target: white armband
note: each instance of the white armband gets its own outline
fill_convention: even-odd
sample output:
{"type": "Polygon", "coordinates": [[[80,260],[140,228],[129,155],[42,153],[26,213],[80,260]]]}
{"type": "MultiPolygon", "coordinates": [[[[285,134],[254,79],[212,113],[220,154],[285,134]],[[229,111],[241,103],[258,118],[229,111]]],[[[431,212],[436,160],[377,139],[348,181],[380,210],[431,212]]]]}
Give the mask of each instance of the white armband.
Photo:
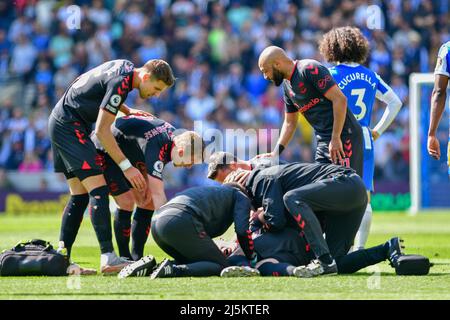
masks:
{"type": "Polygon", "coordinates": [[[120,168],[123,172],[127,170],[131,167],[132,167],[132,166],[131,162],[127,159],[126,159],[121,162],[120,162],[119,166],[120,168]]]}

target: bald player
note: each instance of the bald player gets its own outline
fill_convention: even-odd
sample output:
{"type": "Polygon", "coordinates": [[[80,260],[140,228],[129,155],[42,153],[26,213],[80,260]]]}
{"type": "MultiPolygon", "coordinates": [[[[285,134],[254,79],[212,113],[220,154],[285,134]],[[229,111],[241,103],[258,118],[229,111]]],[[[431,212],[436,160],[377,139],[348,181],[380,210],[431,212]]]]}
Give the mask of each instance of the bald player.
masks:
{"type": "Polygon", "coordinates": [[[315,157],[315,162],[341,164],[354,169],[362,177],[363,159],[363,144],[361,127],[351,112],[347,112],[347,99],[336,84],[327,68],[317,61],[311,59],[293,60],[288,57],[283,49],[275,46],[270,46],[263,50],[259,57],[258,65],[265,78],[271,81],[277,86],[283,85],[285,106],[285,118],[277,145],[272,152],[261,156],[275,157],[281,154],[294,135],[298,121],[298,112],[302,113],[315,130],[317,141],[317,147],[315,157]]]}

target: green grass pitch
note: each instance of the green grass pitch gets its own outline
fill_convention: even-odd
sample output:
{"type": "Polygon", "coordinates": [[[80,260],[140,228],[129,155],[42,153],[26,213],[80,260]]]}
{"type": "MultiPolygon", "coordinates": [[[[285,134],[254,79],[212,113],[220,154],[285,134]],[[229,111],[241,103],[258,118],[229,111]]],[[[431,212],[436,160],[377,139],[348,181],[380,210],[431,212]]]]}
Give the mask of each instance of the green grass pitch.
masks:
{"type": "MultiPolygon", "coordinates": [[[[428,276],[414,277],[396,276],[393,269],[386,262],[378,264],[375,268],[364,269],[353,275],[341,276],[328,276],[311,279],[300,279],[292,277],[234,278],[223,279],[219,277],[199,278],[178,278],[166,279],[132,278],[120,280],[112,276],[56,277],[0,277],[0,299],[231,299],[235,300],[246,299],[256,300],[265,299],[450,299],[450,211],[439,213],[424,213],[417,216],[409,216],[405,214],[375,214],[368,246],[380,244],[396,234],[405,239],[406,253],[415,253],[428,256],[435,265],[428,276]]],[[[60,224],[60,217],[56,215],[45,215],[41,216],[24,216],[12,217],[0,216],[0,250],[10,248],[21,239],[41,238],[57,244],[60,224]]],[[[82,265],[99,269],[99,248],[89,218],[85,217],[73,251],[73,260],[82,265]]],[[[146,249],[146,254],[152,254],[159,260],[167,256],[149,239],[146,249]]]]}

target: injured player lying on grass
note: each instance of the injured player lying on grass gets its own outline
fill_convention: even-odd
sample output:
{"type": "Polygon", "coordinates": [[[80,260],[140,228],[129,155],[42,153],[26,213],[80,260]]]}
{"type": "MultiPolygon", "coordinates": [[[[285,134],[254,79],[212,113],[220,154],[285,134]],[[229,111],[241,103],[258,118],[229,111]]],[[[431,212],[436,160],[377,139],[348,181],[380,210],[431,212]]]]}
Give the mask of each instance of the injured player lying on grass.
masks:
{"type": "MultiPolygon", "coordinates": [[[[229,266],[222,269],[220,277],[281,276],[291,276],[303,278],[315,277],[323,274],[322,266],[317,261],[308,249],[308,245],[303,236],[294,229],[289,227],[277,233],[260,232],[261,230],[253,232],[254,246],[259,261],[251,268],[252,263],[245,256],[237,241],[226,241],[222,239],[213,240],[227,258],[229,266]]],[[[416,256],[403,255],[401,241],[398,237],[394,237],[383,244],[370,248],[352,252],[336,259],[338,274],[352,274],[366,267],[388,260],[391,266],[395,268],[397,275],[414,270],[415,274],[422,274],[422,265],[418,260],[408,261],[408,265],[404,264],[403,258],[414,257],[416,256]]],[[[151,256],[147,256],[125,268],[119,275],[119,279],[131,276],[149,276],[153,271],[155,275],[155,270],[167,268],[173,269],[177,262],[170,262],[166,259],[157,267],[155,259],[151,256]],[[124,272],[128,270],[134,272],[124,272]]]]}
{"type": "MultiPolygon", "coordinates": [[[[398,272],[399,263],[404,257],[401,251],[400,239],[396,237],[378,246],[348,254],[359,225],[367,200],[364,184],[360,178],[350,169],[330,164],[292,164],[245,172],[237,170],[230,173],[225,182],[238,190],[245,200],[250,194],[254,208],[258,208],[257,204],[264,207],[249,213],[251,206],[246,199],[246,214],[240,210],[240,216],[250,218],[251,223],[246,222],[246,226],[241,231],[250,227],[249,239],[250,245],[240,239],[239,242],[247,244],[246,251],[253,251],[251,260],[238,256],[225,262],[221,254],[217,254],[219,263],[212,263],[213,253],[219,250],[205,234],[200,238],[209,245],[193,245],[197,234],[188,235],[185,228],[175,223],[174,217],[178,216],[186,218],[200,214],[210,216],[226,209],[226,190],[215,187],[194,188],[184,192],[192,202],[193,208],[197,208],[200,202],[208,201],[204,208],[193,215],[186,208],[179,212],[181,203],[171,203],[177,207],[171,208],[169,201],[167,208],[178,212],[165,212],[164,230],[152,223],[152,232],[157,231],[155,240],[164,251],[180,262],[190,264],[188,269],[185,265],[182,269],[177,263],[165,260],[153,271],[152,278],[179,276],[230,276],[275,275],[312,277],[324,274],[351,274],[363,268],[387,260],[398,272]],[[235,181],[241,181],[242,173],[248,173],[241,185],[235,181]],[[332,262],[321,261],[325,253],[332,262]],[[214,268],[208,267],[209,273],[205,273],[205,266],[214,265],[214,268]],[[173,232],[167,229],[169,221],[172,226],[173,232]],[[202,269],[202,272],[192,273],[194,269],[202,269]],[[353,199],[352,206],[344,204],[353,199]],[[308,197],[304,197],[302,192],[307,190],[308,197]],[[186,259],[188,253],[192,258],[186,259]],[[359,195],[362,199],[356,201],[359,195]]],[[[137,262],[123,269],[122,277],[141,275],[147,263],[153,268],[156,264],[153,258],[148,261],[137,262]]],[[[228,224],[223,226],[220,233],[215,232],[208,234],[211,238],[222,235],[231,224],[231,219],[228,224]]],[[[211,228],[210,222],[218,219],[201,219],[203,228],[211,228]]],[[[227,217],[226,211],[220,214],[227,217]]],[[[250,252],[245,252],[248,259],[250,252]]],[[[412,265],[419,263],[413,261],[412,265]]]]}
{"type": "MultiPolygon", "coordinates": [[[[305,239],[299,232],[292,228],[288,227],[277,233],[263,232],[260,230],[253,232],[255,250],[258,256],[258,262],[255,267],[262,276],[293,276],[305,278],[317,276],[323,274],[322,266],[317,261],[311,252],[305,239]]],[[[383,244],[367,249],[356,251],[340,257],[336,257],[338,274],[352,274],[364,268],[389,259],[390,265],[395,268],[398,267],[398,260],[403,254],[402,252],[401,241],[398,237],[394,237],[383,244]]],[[[229,254],[228,261],[231,266],[222,270],[221,276],[230,277],[244,276],[257,273],[249,267],[249,262],[242,253],[239,245],[235,242],[221,242],[220,246],[224,253],[229,254]]]]}

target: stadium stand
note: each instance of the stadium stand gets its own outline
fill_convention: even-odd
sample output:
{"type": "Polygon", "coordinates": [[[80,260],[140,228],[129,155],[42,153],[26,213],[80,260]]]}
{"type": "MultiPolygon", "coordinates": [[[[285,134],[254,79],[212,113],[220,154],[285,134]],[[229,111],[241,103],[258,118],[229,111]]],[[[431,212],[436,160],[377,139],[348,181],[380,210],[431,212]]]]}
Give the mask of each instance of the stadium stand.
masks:
{"type": "MultiPolygon", "coordinates": [[[[181,128],[193,128],[193,121],[202,120],[204,126],[221,130],[228,128],[279,128],[283,118],[282,92],[265,81],[257,66],[257,58],[263,48],[271,44],[284,47],[291,57],[299,59],[310,58],[322,61],[317,44],[324,32],[333,27],[356,24],[370,40],[372,50],[367,65],[382,76],[402,99],[403,107],[392,126],[376,143],[376,166],[375,181],[399,182],[409,180],[408,115],[408,77],[411,72],[429,72],[433,71],[439,46],[450,38],[448,26],[449,14],[449,2],[436,0],[383,1],[343,0],[306,0],[302,1],[272,0],[247,1],[231,0],[208,1],[164,0],[68,0],[64,1],[46,0],[0,0],[0,145],[0,178],[0,188],[18,188],[31,183],[40,189],[49,187],[57,188],[46,175],[24,183],[17,180],[17,173],[40,173],[53,171],[47,127],[47,120],[53,106],[73,79],[80,74],[106,60],[124,57],[139,65],[151,58],[162,58],[170,63],[177,78],[177,84],[159,99],[143,101],[133,92],[128,96],[127,104],[151,112],[181,128]],[[366,23],[369,4],[377,4],[381,9],[380,29],[369,29],[366,23]],[[80,29],[66,27],[71,4],[81,7],[80,29]]],[[[301,160],[311,161],[313,142],[311,130],[302,125],[295,138],[283,155],[287,161],[301,160]]],[[[206,178],[206,165],[188,170],[168,170],[168,188],[211,183],[206,178]]],[[[385,108],[378,104],[373,111],[374,120],[380,118],[385,108]]]]}

